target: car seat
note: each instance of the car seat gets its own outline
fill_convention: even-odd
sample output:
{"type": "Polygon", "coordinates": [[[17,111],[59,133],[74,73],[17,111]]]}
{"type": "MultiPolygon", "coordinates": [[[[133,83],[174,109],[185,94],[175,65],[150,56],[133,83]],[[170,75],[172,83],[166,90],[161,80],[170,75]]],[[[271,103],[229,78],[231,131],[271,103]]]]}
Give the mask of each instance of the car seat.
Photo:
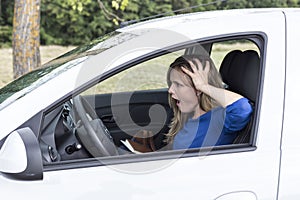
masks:
{"type": "Polygon", "coordinates": [[[244,129],[240,131],[237,137],[233,143],[235,144],[246,143],[250,142],[251,129],[255,112],[256,99],[257,95],[259,79],[260,64],[260,60],[259,56],[257,52],[253,50],[248,50],[244,51],[238,50],[233,50],[226,55],[223,60],[220,67],[220,73],[222,77],[224,83],[227,89],[234,92],[238,93],[249,99],[253,107],[254,112],[251,117],[250,121],[244,129]]]}

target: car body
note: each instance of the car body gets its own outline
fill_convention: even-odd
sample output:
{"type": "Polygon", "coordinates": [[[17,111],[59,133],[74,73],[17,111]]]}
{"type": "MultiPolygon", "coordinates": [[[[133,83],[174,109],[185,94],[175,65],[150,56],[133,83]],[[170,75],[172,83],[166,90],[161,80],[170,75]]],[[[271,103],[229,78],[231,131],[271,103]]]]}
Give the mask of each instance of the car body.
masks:
{"type": "MultiPolygon", "coordinates": [[[[298,116],[299,111],[298,78],[299,73],[298,54],[300,29],[298,25],[300,18],[300,9],[248,9],[204,12],[167,17],[142,22],[121,28],[86,45],[78,48],[46,64],[42,68],[28,74],[9,84],[0,90],[0,172],[0,199],[83,199],[184,199],[297,199],[300,195],[297,185],[300,181],[300,158],[298,116]],[[129,139],[141,129],[149,129],[156,133],[156,145],[158,149],[164,149],[163,138],[169,127],[172,111],[168,104],[168,88],[166,82],[166,74],[170,63],[179,55],[209,53],[218,68],[222,68],[227,53],[235,50],[254,51],[259,57],[257,74],[254,90],[254,110],[249,141],[221,146],[182,150],[162,150],[140,154],[114,152],[129,152],[122,148],[122,140],[129,139]],[[100,130],[100,135],[87,134],[89,128],[100,130]],[[111,135],[113,142],[104,148],[100,145],[111,142],[111,135]],[[94,144],[94,136],[100,137],[94,144]],[[88,111],[91,107],[96,111],[88,111]]],[[[247,65],[248,61],[242,61],[243,65],[247,65]]],[[[241,74],[235,73],[245,79],[241,74]]]]}

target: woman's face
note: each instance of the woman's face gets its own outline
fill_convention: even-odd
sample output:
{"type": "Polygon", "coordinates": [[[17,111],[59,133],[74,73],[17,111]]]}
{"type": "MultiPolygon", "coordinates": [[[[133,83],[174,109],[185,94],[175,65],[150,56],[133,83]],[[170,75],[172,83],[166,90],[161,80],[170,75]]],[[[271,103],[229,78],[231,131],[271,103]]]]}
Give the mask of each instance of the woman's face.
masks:
{"type": "Polygon", "coordinates": [[[195,90],[189,83],[188,78],[186,74],[180,70],[172,69],[170,73],[170,82],[171,84],[168,91],[171,96],[176,102],[176,104],[179,109],[182,113],[190,113],[194,112],[194,116],[198,115],[199,112],[200,114],[200,108],[197,95],[195,90]]]}

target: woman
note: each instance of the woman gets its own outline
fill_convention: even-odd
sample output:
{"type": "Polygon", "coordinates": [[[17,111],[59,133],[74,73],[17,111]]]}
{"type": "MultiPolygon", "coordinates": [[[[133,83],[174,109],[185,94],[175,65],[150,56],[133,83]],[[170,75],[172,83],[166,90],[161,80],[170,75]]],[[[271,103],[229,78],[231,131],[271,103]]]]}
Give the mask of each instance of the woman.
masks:
{"type": "Polygon", "coordinates": [[[167,77],[170,106],[173,108],[174,114],[169,132],[167,135],[167,142],[172,144],[173,149],[178,149],[195,148],[203,146],[210,146],[231,144],[237,136],[237,132],[245,127],[250,118],[252,112],[252,108],[248,100],[239,94],[232,92],[223,88],[222,80],[218,72],[209,56],[183,56],[176,59],[170,66],[167,77]]]}

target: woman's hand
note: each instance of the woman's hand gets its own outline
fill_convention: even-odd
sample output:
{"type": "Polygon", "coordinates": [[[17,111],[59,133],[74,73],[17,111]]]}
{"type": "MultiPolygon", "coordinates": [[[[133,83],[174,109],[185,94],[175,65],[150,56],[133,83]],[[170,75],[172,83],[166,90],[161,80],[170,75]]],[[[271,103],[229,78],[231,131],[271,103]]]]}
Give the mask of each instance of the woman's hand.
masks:
{"type": "Polygon", "coordinates": [[[206,61],[206,64],[203,70],[203,66],[201,63],[199,59],[193,59],[194,63],[192,61],[188,61],[192,69],[192,72],[187,69],[183,67],[181,67],[182,71],[191,77],[192,80],[196,89],[197,90],[203,92],[204,87],[207,87],[208,85],[208,75],[210,68],[210,66],[209,61],[206,61]]]}
{"type": "Polygon", "coordinates": [[[191,64],[192,72],[185,68],[181,68],[183,72],[190,76],[194,84],[196,90],[200,92],[202,92],[209,96],[218,102],[221,106],[225,107],[230,104],[243,97],[241,95],[230,91],[223,88],[219,88],[211,85],[208,82],[208,75],[211,67],[209,61],[206,61],[206,65],[204,69],[199,59],[193,59],[194,62],[190,61],[187,61],[191,64]]]}

